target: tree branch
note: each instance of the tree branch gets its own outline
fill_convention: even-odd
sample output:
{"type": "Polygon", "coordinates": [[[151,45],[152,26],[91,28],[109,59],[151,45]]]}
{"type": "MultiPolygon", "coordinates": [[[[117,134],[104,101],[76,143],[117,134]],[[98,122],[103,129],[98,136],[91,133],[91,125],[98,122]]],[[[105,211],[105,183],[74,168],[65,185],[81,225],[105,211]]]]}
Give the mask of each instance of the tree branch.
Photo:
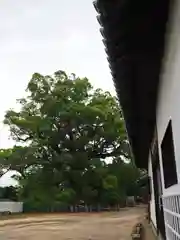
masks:
{"type": "Polygon", "coordinates": [[[24,139],[20,137],[16,136],[17,140],[20,141],[25,142],[29,140],[32,140],[34,138],[31,136],[29,136],[24,139]]]}

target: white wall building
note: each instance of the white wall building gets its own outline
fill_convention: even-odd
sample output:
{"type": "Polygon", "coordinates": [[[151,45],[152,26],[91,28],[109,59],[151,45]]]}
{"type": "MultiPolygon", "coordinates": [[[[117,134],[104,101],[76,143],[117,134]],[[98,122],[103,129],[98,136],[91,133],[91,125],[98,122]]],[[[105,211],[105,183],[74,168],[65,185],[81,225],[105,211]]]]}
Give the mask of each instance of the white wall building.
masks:
{"type": "Polygon", "coordinates": [[[0,213],[8,212],[11,213],[18,213],[23,212],[23,204],[22,202],[6,201],[0,201],[0,213]]]}
{"type": "MultiPolygon", "coordinates": [[[[156,112],[157,126],[157,138],[153,141],[157,141],[159,161],[159,177],[162,190],[160,190],[157,186],[152,183],[155,176],[153,177],[152,165],[153,160],[150,152],[149,163],[149,174],[151,177],[151,183],[153,187],[151,194],[151,220],[157,228],[156,219],[153,214],[158,210],[158,203],[155,208],[155,202],[154,191],[156,187],[158,197],[162,197],[162,207],[160,215],[163,214],[161,221],[164,221],[165,230],[167,239],[180,239],[180,124],[180,71],[180,33],[179,29],[180,17],[180,1],[176,1],[172,7],[166,33],[166,43],[163,64],[161,72],[158,96],[156,112]]],[[[155,166],[154,170],[156,174],[157,169],[155,166]]],[[[163,223],[159,224],[163,226],[163,223]]]]}
{"type": "Polygon", "coordinates": [[[154,1],[150,0],[145,1],[141,0],[136,1],[132,0],[116,0],[112,1],[100,0],[95,0],[94,5],[96,10],[99,14],[97,18],[101,26],[101,32],[116,89],[124,114],[127,129],[135,160],[138,167],[147,168],[150,178],[150,219],[152,224],[158,235],[161,239],[176,240],[180,239],[180,0],[158,0],[154,1]]]}

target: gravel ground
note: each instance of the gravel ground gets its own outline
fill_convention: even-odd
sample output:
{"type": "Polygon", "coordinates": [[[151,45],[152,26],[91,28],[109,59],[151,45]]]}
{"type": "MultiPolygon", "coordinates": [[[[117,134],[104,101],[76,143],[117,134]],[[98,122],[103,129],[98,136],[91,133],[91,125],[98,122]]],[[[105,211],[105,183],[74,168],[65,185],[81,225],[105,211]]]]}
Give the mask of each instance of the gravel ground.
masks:
{"type": "Polygon", "coordinates": [[[113,212],[105,213],[95,213],[65,214],[31,215],[15,219],[15,218],[7,220],[0,220],[0,240],[57,240],[55,239],[62,240],[102,240],[126,240],[131,239],[130,236],[133,225],[143,216],[144,209],[141,207],[137,207],[139,208],[124,209],[119,212],[111,213],[113,212]]]}

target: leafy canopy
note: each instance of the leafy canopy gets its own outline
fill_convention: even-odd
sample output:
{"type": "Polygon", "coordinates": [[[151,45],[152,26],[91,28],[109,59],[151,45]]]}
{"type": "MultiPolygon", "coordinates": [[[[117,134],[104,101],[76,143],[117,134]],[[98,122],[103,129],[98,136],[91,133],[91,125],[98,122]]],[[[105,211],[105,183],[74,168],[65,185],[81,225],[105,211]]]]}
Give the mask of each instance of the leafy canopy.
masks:
{"type": "Polygon", "coordinates": [[[27,87],[27,94],[26,98],[19,99],[20,111],[16,111],[12,109],[7,111],[5,116],[4,123],[9,126],[12,138],[18,143],[13,149],[0,150],[0,159],[1,167],[7,170],[16,170],[22,175],[17,177],[20,184],[20,194],[23,199],[32,198],[41,201],[46,198],[49,201],[65,201],[69,203],[73,203],[82,199],[88,203],[98,202],[103,201],[103,196],[110,196],[107,198],[112,204],[119,200],[120,193],[119,188],[121,180],[125,182],[129,181],[125,177],[120,179],[116,168],[112,170],[117,162],[115,161],[113,166],[107,164],[102,160],[108,157],[119,159],[118,167],[122,165],[122,159],[129,159],[129,147],[125,130],[123,118],[116,98],[112,96],[109,92],[104,92],[100,89],[94,89],[87,78],[82,78],[76,77],[73,73],[70,77],[64,71],[56,71],[53,76],[44,76],[38,73],[34,73],[27,87]]]}

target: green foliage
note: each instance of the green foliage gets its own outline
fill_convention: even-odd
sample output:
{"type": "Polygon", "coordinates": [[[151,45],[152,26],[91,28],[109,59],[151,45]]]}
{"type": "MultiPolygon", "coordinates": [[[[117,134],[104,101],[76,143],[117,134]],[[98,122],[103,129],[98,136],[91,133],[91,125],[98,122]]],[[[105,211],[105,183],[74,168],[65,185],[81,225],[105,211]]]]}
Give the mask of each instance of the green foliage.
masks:
{"type": "Polygon", "coordinates": [[[63,203],[65,203],[70,204],[70,205],[74,203],[76,198],[76,193],[73,189],[69,188],[67,189],[62,190],[64,191],[58,191],[60,192],[56,194],[56,201],[63,203]]]}
{"type": "Polygon", "coordinates": [[[0,199],[4,199],[16,201],[18,200],[18,189],[16,187],[10,186],[8,187],[0,187],[0,199]]]}
{"type": "Polygon", "coordinates": [[[118,203],[122,197],[131,193],[134,188],[133,184],[138,175],[138,171],[131,163],[127,164],[121,159],[130,160],[129,153],[129,148],[122,115],[116,98],[112,96],[109,92],[104,92],[100,89],[94,90],[87,78],[80,79],[73,74],[69,77],[64,71],[58,71],[52,76],[44,76],[38,73],[33,74],[27,88],[27,97],[17,100],[21,107],[20,111],[8,110],[5,116],[4,123],[9,126],[12,138],[21,146],[14,146],[14,148],[0,151],[0,159],[1,167],[7,170],[17,170],[21,175],[15,178],[19,180],[19,198],[29,203],[36,202],[37,204],[48,203],[54,204],[61,203],[66,203],[72,205],[78,204],[82,201],[90,205],[100,203],[113,205],[118,203]],[[106,164],[105,160],[108,156],[114,159],[112,164],[106,164]]]}

